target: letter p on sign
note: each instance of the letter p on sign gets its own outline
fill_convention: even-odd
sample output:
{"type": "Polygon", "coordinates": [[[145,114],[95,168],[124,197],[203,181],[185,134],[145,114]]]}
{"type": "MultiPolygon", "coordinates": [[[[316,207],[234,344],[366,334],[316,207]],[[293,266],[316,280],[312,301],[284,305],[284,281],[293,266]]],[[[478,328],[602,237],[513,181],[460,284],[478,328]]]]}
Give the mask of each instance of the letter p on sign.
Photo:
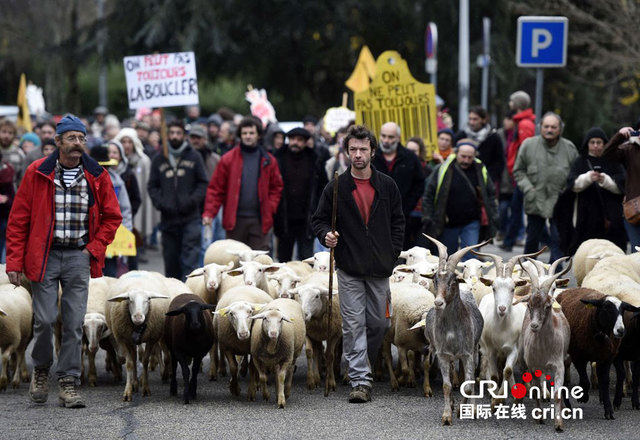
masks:
{"type": "Polygon", "coordinates": [[[568,36],[568,19],[565,17],[539,17],[518,17],[518,24],[516,64],[521,67],[533,67],[537,68],[546,67],[562,67],[566,65],[567,44],[568,36]]]}

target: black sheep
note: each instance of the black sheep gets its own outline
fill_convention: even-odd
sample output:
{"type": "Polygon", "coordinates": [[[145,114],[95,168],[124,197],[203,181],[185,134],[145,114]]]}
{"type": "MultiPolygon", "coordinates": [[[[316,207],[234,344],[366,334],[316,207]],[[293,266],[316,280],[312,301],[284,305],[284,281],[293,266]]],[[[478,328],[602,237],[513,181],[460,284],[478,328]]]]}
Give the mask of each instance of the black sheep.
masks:
{"type": "Polygon", "coordinates": [[[207,304],[199,297],[193,294],[180,294],[173,299],[169,306],[169,310],[166,314],[164,332],[164,340],[170,352],[172,369],[171,374],[170,395],[177,395],[177,364],[180,363],[184,384],[184,403],[188,404],[191,399],[196,399],[197,385],[197,378],[203,357],[208,353],[214,342],[213,322],[210,310],[215,309],[215,305],[207,304]],[[190,379],[189,362],[192,358],[193,365],[190,379]]]}

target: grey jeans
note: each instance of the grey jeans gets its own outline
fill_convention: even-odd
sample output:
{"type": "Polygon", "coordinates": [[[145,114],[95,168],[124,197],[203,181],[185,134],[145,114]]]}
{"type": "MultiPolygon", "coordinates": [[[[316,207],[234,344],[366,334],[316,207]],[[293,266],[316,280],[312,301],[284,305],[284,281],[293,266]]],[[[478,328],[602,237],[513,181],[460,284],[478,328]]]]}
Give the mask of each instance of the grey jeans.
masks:
{"type": "Polygon", "coordinates": [[[360,385],[372,386],[371,366],[375,361],[386,331],[390,324],[390,319],[386,318],[386,311],[387,301],[390,301],[389,278],[355,277],[347,274],[343,271],[338,271],[339,297],[343,324],[343,351],[348,364],[348,374],[352,387],[360,385]]]}
{"type": "Polygon", "coordinates": [[[48,368],[53,364],[53,342],[54,328],[58,315],[58,285],[62,287],[62,294],[60,298],[60,308],[62,328],[60,353],[59,351],[56,373],[58,379],[68,376],[79,378],[81,370],[81,346],[83,331],[83,324],[87,306],[88,287],[90,276],[90,256],[80,250],[50,250],[45,273],[42,282],[32,282],[34,321],[34,344],[32,352],[33,367],[48,368]]]}

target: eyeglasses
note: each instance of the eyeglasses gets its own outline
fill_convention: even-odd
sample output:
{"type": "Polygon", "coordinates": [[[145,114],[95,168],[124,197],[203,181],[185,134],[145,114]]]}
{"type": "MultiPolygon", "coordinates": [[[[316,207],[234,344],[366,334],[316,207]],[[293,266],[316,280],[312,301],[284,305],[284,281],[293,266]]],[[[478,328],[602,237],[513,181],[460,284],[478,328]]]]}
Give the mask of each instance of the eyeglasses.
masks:
{"type": "Polygon", "coordinates": [[[82,144],[86,144],[87,140],[86,137],[82,136],[71,135],[63,139],[64,140],[68,142],[73,143],[79,142],[82,144]]]}

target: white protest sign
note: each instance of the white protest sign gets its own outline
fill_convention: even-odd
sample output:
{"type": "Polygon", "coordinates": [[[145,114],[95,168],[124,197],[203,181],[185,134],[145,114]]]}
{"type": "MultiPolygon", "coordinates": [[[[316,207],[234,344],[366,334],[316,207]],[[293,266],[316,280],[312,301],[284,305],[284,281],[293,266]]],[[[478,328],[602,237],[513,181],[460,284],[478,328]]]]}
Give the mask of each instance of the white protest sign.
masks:
{"type": "Polygon", "coordinates": [[[355,121],[356,117],[355,112],[351,110],[346,107],[342,106],[343,107],[335,107],[329,108],[323,118],[324,124],[324,129],[333,135],[341,128],[346,127],[351,121],[355,121]]]}
{"type": "Polygon", "coordinates": [[[194,52],[181,52],[174,53],[156,54],[124,57],[124,64],[129,104],[130,109],[136,109],[144,107],[165,107],[191,105],[199,104],[198,95],[198,88],[194,52]]]}

